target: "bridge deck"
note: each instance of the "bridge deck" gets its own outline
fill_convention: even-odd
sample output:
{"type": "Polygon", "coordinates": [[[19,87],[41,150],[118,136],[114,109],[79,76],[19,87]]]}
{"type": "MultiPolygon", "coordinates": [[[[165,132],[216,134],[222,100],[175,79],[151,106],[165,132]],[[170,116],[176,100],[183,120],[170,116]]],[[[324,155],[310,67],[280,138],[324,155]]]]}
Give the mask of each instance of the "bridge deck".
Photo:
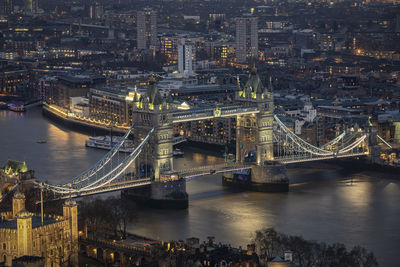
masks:
{"type": "Polygon", "coordinates": [[[216,106],[215,108],[201,109],[194,109],[182,111],[178,111],[173,113],[173,121],[174,123],[210,119],[217,117],[230,117],[247,114],[259,113],[258,106],[249,106],[247,107],[239,105],[229,105],[227,106],[220,106],[222,107],[216,106]],[[218,108],[218,111],[215,109],[218,108]]]}
{"type": "Polygon", "coordinates": [[[366,152],[362,152],[358,153],[353,153],[341,155],[333,156],[334,155],[330,156],[312,157],[313,158],[307,157],[303,157],[305,158],[293,156],[279,157],[277,157],[274,159],[282,164],[291,164],[296,163],[307,162],[325,160],[333,159],[338,158],[357,157],[362,156],[366,156],[369,154],[366,152]]]}
{"type": "Polygon", "coordinates": [[[85,191],[69,194],[64,195],[56,199],[64,199],[81,197],[98,194],[115,191],[128,189],[133,188],[140,187],[151,184],[152,182],[151,178],[142,178],[140,179],[120,181],[119,181],[111,183],[97,189],[85,191]]]}
{"type": "Polygon", "coordinates": [[[213,174],[235,171],[240,170],[247,169],[251,168],[251,165],[247,164],[231,163],[223,163],[219,164],[211,165],[191,168],[179,170],[177,172],[181,178],[190,179],[196,177],[213,174]]]}

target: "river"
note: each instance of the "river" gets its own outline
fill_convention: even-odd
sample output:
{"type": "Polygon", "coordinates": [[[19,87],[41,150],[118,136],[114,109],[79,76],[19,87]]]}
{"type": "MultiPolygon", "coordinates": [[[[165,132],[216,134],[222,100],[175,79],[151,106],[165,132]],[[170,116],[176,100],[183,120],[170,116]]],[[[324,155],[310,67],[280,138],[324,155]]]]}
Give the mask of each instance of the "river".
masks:
{"type": "MultiPolygon", "coordinates": [[[[306,239],[321,241],[328,243],[339,242],[348,246],[361,245],[374,252],[381,266],[398,266],[398,254],[400,247],[400,174],[377,173],[369,171],[355,173],[332,164],[316,163],[300,166],[294,166],[287,169],[290,180],[290,192],[270,194],[254,192],[234,192],[221,186],[221,176],[217,175],[198,178],[187,183],[187,191],[189,195],[189,208],[185,210],[158,210],[139,208],[137,221],[128,227],[130,232],[162,240],[183,239],[194,236],[203,240],[208,236],[215,236],[217,241],[243,247],[250,242],[255,230],[267,227],[274,227],[279,231],[289,234],[302,236],[306,239]]],[[[86,148],[84,143],[88,135],[72,131],[50,121],[42,116],[39,107],[24,113],[15,113],[7,111],[0,111],[0,166],[6,163],[7,159],[26,161],[29,168],[35,170],[37,178],[54,183],[63,182],[85,170],[98,160],[105,152],[101,150],[86,148]],[[38,144],[37,140],[47,140],[46,144],[38,144]]],[[[176,168],[187,167],[223,161],[215,154],[193,148],[184,148],[185,157],[174,161],[176,168]]]]}

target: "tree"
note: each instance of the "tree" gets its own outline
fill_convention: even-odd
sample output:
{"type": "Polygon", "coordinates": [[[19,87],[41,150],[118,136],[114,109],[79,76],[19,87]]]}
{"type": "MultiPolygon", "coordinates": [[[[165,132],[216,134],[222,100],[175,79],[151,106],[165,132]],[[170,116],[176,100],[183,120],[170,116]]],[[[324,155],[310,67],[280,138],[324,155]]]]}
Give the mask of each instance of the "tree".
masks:
{"type": "Polygon", "coordinates": [[[335,267],[339,266],[356,267],[375,267],[379,265],[373,253],[359,246],[354,247],[351,251],[348,251],[345,245],[338,243],[327,245],[326,244],[313,241],[309,241],[299,236],[288,236],[281,233],[277,232],[272,228],[268,228],[262,230],[256,231],[256,235],[253,241],[260,256],[264,256],[268,259],[278,256],[282,256],[285,250],[290,250],[293,254],[293,266],[304,267],[335,267]]]}
{"type": "Polygon", "coordinates": [[[281,237],[279,233],[274,230],[276,229],[271,228],[267,228],[262,230],[256,231],[256,235],[254,241],[256,247],[261,255],[266,255],[264,256],[268,259],[273,257],[281,252],[280,247],[281,242],[280,241],[281,237]]]}
{"type": "Polygon", "coordinates": [[[120,234],[122,239],[126,239],[127,235],[127,225],[136,219],[136,206],[134,203],[123,200],[120,198],[113,198],[113,197],[108,199],[109,204],[110,203],[111,207],[112,219],[114,222],[115,230],[117,234],[120,234]]]}
{"type": "Polygon", "coordinates": [[[378,266],[378,262],[373,253],[368,251],[364,248],[359,246],[355,246],[350,252],[350,256],[355,265],[353,266],[366,267],[374,267],[378,266]]]}

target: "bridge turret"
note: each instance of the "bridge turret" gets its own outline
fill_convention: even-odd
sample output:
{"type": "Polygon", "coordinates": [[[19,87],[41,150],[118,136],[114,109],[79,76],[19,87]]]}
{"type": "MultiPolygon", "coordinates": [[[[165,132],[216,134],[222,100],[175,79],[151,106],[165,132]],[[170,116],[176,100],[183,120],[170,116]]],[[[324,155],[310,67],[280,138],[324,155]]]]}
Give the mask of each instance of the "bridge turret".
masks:
{"type": "Polygon", "coordinates": [[[136,171],[138,172],[142,171],[142,175],[154,177],[155,180],[158,181],[161,173],[166,172],[171,170],[173,165],[172,162],[173,157],[172,153],[173,135],[173,128],[172,121],[171,106],[167,100],[167,98],[162,96],[158,90],[155,79],[151,78],[145,94],[141,95],[139,99],[136,103],[133,110],[133,120],[135,123],[135,138],[137,145],[147,134],[151,128],[155,128],[154,132],[150,140],[136,161],[136,171]]]}
{"type": "Polygon", "coordinates": [[[237,162],[251,161],[255,162],[259,165],[263,165],[265,161],[273,160],[273,110],[274,112],[272,80],[271,77],[268,87],[264,86],[260,77],[255,68],[253,68],[246,83],[243,88],[240,85],[240,81],[238,81],[238,91],[236,96],[236,100],[243,103],[246,106],[256,106],[258,111],[253,114],[248,114],[237,116],[237,131],[236,154],[237,162]]]}

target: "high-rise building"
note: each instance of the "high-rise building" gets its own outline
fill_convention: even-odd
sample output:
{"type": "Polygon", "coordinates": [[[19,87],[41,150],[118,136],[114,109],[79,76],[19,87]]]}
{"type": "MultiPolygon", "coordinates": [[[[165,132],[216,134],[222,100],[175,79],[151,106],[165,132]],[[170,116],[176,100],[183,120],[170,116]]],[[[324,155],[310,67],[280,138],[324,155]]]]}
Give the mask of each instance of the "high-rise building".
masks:
{"type": "Polygon", "coordinates": [[[236,59],[238,63],[244,63],[251,59],[258,59],[258,18],[250,15],[246,14],[241,17],[236,18],[236,59]]]}
{"type": "Polygon", "coordinates": [[[147,8],[137,12],[137,49],[147,49],[151,46],[157,46],[157,12],[153,10],[147,8]]]}
{"type": "Polygon", "coordinates": [[[179,74],[186,76],[190,76],[193,75],[193,65],[195,57],[195,48],[193,44],[185,42],[185,39],[181,39],[178,44],[178,70],[179,74]]]}
{"type": "Polygon", "coordinates": [[[98,2],[93,3],[95,4],[90,5],[89,10],[89,15],[90,19],[102,19],[104,13],[104,9],[103,5],[98,2]]]}
{"type": "Polygon", "coordinates": [[[38,4],[38,0],[28,0],[26,1],[25,12],[34,14],[38,13],[38,8],[39,10],[38,4]]]}
{"type": "Polygon", "coordinates": [[[0,0],[0,16],[4,16],[9,15],[13,12],[13,1],[11,0],[0,0]]]}

